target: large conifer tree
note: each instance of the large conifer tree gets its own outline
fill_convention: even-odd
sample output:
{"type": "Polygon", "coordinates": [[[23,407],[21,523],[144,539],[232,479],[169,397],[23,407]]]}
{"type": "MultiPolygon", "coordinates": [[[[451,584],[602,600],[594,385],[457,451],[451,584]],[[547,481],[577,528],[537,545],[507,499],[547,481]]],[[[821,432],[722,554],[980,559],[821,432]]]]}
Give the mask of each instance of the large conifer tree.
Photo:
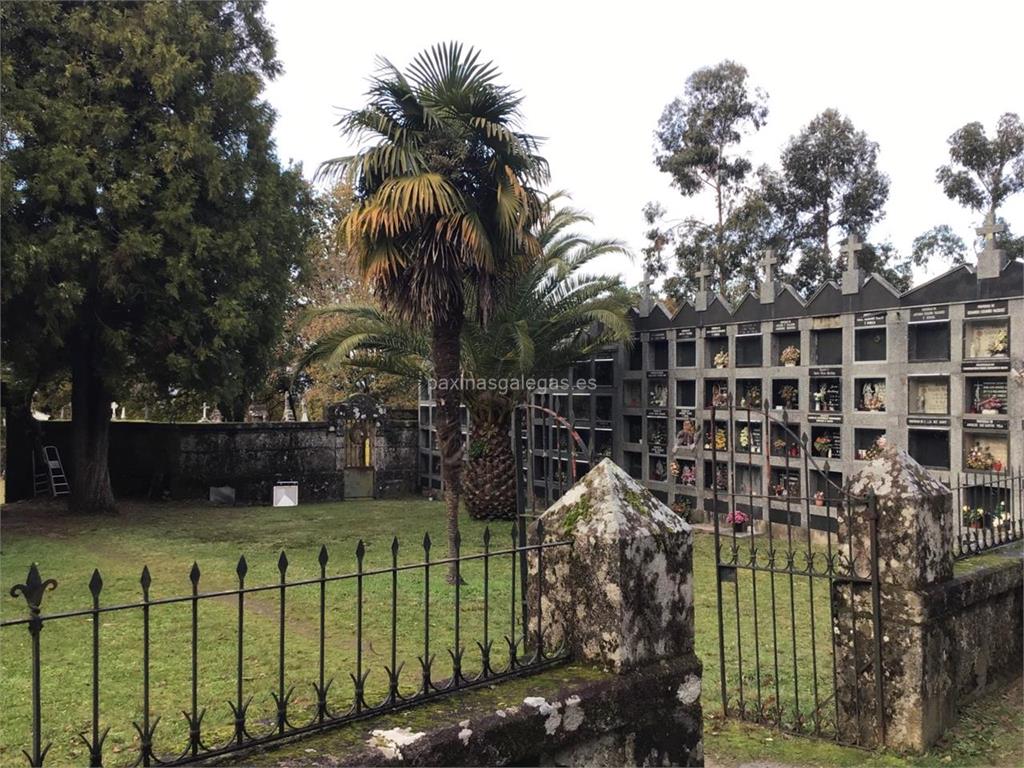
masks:
{"type": "Polygon", "coordinates": [[[34,381],[61,371],[70,373],[73,392],[72,506],[79,511],[102,511],[114,507],[107,463],[110,402],[132,380],[147,379],[165,390],[195,387],[233,397],[265,369],[289,294],[289,279],[299,271],[308,230],[308,190],[298,171],[281,167],[271,138],[274,111],[259,97],[265,81],[281,71],[260,2],[18,3],[2,5],[3,352],[13,380],[34,381]]]}

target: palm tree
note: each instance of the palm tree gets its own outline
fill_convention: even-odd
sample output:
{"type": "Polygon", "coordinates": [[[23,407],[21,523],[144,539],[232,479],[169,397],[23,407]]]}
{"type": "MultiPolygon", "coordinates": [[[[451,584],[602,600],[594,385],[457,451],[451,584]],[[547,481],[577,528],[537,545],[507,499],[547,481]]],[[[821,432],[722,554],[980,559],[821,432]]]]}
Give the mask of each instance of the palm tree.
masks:
{"type": "MultiPolygon", "coordinates": [[[[479,321],[488,321],[499,276],[513,261],[540,253],[529,228],[540,210],[536,189],[548,180],[547,164],[537,153],[538,139],[521,131],[520,94],[498,83],[499,72],[492,63],[482,62],[478,51],[452,43],[435,46],[417,55],[404,73],[383,58],[367,92],[367,105],[346,114],[338,123],[343,136],[364,143],[354,155],[327,161],[319,168],[322,176],[346,179],[357,192],[356,206],[343,222],[345,244],[357,267],[384,308],[397,317],[430,333],[430,354],[437,377],[457,382],[460,371],[460,342],[466,307],[464,287],[468,285],[475,294],[479,321]]],[[[437,391],[437,423],[448,524],[448,553],[456,554],[463,455],[459,420],[460,392],[457,387],[437,391]]]]}
{"type": "MultiPolygon", "coordinates": [[[[478,320],[478,291],[468,290],[462,345],[464,376],[471,380],[506,380],[547,377],[561,378],[572,363],[589,358],[604,345],[629,338],[631,329],[626,316],[632,301],[617,277],[585,274],[584,269],[596,257],[610,253],[627,253],[619,241],[589,239],[572,230],[575,225],[591,220],[577,209],[553,206],[562,194],[551,195],[534,234],[543,249],[542,257],[506,276],[494,314],[485,328],[478,320]]],[[[350,366],[417,379],[432,377],[429,337],[396,314],[370,306],[338,306],[319,309],[315,314],[343,319],[334,330],[319,337],[305,353],[303,364],[316,361],[338,366],[350,366]]],[[[465,495],[470,514],[479,518],[512,518],[515,514],[515,461],[510,440],[511,415],[516,403],[525,400],[529,393],[506,388],[469,388],[463,393],[471,417],[465,495]]]]}

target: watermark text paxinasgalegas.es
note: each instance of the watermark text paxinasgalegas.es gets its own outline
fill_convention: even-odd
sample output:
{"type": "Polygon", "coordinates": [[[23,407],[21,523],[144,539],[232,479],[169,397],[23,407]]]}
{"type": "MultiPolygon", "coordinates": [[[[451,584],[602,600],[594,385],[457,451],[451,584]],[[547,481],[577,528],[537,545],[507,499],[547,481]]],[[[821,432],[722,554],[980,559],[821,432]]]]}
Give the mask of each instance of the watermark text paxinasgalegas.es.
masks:
{"type": "Polygon", "coordinates": [[[428,378],[428,385],[432,391],[488,391],[503,394],[514,392],[560,392],[593,390],[597,388],[596,378],[578,379],[549,377],[473,377],[461,376],[457,378],[428,378]]]}

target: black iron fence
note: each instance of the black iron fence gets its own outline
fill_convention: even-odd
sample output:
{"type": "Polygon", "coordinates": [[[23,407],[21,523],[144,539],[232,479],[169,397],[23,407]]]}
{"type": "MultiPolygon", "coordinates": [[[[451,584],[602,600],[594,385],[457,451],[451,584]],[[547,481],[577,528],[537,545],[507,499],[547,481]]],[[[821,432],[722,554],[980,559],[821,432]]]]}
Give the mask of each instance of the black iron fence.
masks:
{"type": "Polygon", "coordinates": [[[884,727],[884,680],[880,673],[882,645],[875,499],[855,497],[831,470],[828,459],[815,455],[809,436],[792,431],[785,411],[772,411],[766,402],[763,408],[714,407],[710,413],[714,432],[707,436],[704,454],[714,468],[708,488],[715,541],[718,641],[718,681],[723,715],[857,745],[877,744],[884,727]]]}
{"type": "MultiPolygon", "coordinates": [[[[457,539],[455,556],[431,559],[432,544],[428,534],[422,540],[422,562],[401,564],[398,537],[391,542],[389,566],[365,568],[366,547],[361,539],[355,549],[355,572],[328,574],[329,554],[326,545],[319,550],[317,577],[288,580],[289,560],[282,551],[277,563],[278,583],[247,585],[249,567],[243,555],[236,565],[237,588],[202,591],[200,566],[193,564],[189,574],[191,594],[157,598],[152,595],[153,580],[147,566],[140,573],[141,602],[103,604],[104,579],[97,569],[90,580],[91,608],[43,614],[44,595],[59,586],[33,563],[24,582],[9,591],[27,603],[27,616],[0,622],[8,663],[19,640],[14,631],[27,629],[25,661],[30,668],[31,713],[24,724],[28,764],[41,767],[55,736],[81,727],[69,713],[46,711],[42,680],[46,672],[62,675],[75,660],[47,654],[46,640],[75,622],[89,622],[89,691],[91,710],[88,726],[78,736],[92,766],[101,766],[113,750],[125,765],[178,765],[221,755],[419,704],[439,696],[543,669],[568,659],[567,649],[545,647],[545,635],[551,619],[542,612],[543,579],[528,600],[523,581],[527,568],[542,575],[545,549],[570,545],[569,541],[545,542],[542,522],[531,545],[514,524],[506,546],[494,546],[489,528],[483,533],[482,551],[464,555],[457,539]],[[158,747],[158,727],[168,711],[157,712],[150,697],[167,687],[151,660],[158,643],[151,635],[157,613],[176,608],[183,612],[173,625],[179,656],[187,653],[189,701],[181,703],[183,745],[174,748],[167,737],[158,747]],[[234,643],[233,668],[215,668],[213,675],[229,685],[234,678],[233,700],[221,705],[231,733],[212,744],[204,723],[211,703],[202,697],[203,655],[224,642],[234,643]],[[259,647],[256,659],[246,645],[252,601],[263,595],[276,604],[276,639],[259,647]],[[112,616],[130,614],[139,630],[135,649],[114,660],[102,645],[105,627],[112,616]],[[308,661],[310,676],[298,681],[287,669],[297,620],[314,626],[315,649],[308,661]],[[138,701],[108,702],[103,695],[107,666],[137,670],[138,701]],[[272,709],[261,717],[251,715],[253,667],[273,666],[274,690],[268,691],[272,709]],[[235,638],[226,641],[222,627],[204,638],[203,612],[213,605],[226,606],[234,605],[235,638]],[[325,631],[338,609],[331,593],[344,590],[350,633],[347,638],[325,631]],[[125,731],[131,724],[137,736],[127,749],[104,750],[111,727],[125,731]],[[365,656],[370,651],[387,659],[377,685],[367,683],[373,671],[365,656]],[[314,697],[310,705],[297,708],[293,698],[298,684],[311,685],[314,697]],[[364,630],[368,616],[385,629],[373,648],[364,630]],[[444,616],[431,603],[439,582],[445,586],[444,616]],[[349,649],[341,675],[331,657],[339,646],[349,649]],[[411,596],[400,588],[400,579],[411,575],[417,593],[411,596]],[[308,615],[297,617],[291,601],[305,590],[297,610],[308,615]],[[470,601],[463,577],[473,570],[470,601]],[[462,624],[471,611],[474,621],[472,634],[462,624]],[[406,658],[415,658],[413,672],[403,673],[406,658]],[[410,608],[420,615],[416,621],[408,620],[410,608]],[[443,670],[437,652],[447,652],[443,670]],[[373,601],[368,596],[369,584],[375,584],[373,601]],[[438,643],[437,634],[451,641],[438,643]]],[[[260,618],[267,620],[265,603],[260,618]]],[[[61,763],[69,760],[62,749],[61,763]]]]}
{"type": "Polygon", "coordinates": [[[955,554],[957,558],[969,557],[1024,538],[1024,469],[1011,470],[1007,469],[997,472],[969,472],[955,476],[950,484],[953,500],[955,543],[955,554]]]}

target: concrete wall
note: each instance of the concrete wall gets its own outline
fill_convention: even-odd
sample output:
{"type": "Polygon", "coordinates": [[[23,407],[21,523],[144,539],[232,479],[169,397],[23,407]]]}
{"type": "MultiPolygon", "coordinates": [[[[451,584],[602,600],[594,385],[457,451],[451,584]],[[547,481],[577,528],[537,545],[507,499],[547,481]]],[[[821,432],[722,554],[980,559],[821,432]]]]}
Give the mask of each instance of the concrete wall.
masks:
{"type": "MultiPolygon", "coordinates": [[[[300,484],[300,501],[344,499],[344,454],[342,441],[326,422],[272,422],[266,423],[174,424],[142,422],[113,422],[110,427],[110,471],[115,494],[128,497],[168,498],[207,498],[210,486],[230,485],[236,489],[237,503],[270,504],[274,483],[292,479],[300,484]]],[[[415,489],[416,458],[416,420],[414,411],[397,410],[389,413],[377,434],[373,452],[377,475],[378,496],[410,492],[415,489]]],[[[70,421],[39,422],[44,442],[57,446],[72,482],[70,421]]],[[[10,450],[29,452],[27,441],[12,434],[10,450]]],[[[25,482],[8,483],[8,489],[25,489],[25,482]]],[[[23,491],[8,495],[9,502],[25,497],[23,491]]]]}

